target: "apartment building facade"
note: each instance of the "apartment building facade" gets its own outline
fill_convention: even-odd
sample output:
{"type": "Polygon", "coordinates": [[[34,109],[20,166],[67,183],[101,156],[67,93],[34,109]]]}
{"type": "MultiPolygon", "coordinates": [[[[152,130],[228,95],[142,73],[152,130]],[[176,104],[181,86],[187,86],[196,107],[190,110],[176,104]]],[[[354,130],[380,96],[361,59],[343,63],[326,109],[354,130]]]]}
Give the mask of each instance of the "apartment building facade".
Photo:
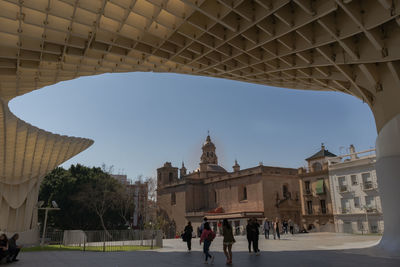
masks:
{"type": "Polygon", "coordinates": [[[350,145],[350,154],[348,154],[328,160],[329,177],[335,226],[336,232],[355,233],[382,233],[384,228],[383,216],[375,168],[376,157],[374,149],[358,152],[356,152],[354,146],[350,145]]]}

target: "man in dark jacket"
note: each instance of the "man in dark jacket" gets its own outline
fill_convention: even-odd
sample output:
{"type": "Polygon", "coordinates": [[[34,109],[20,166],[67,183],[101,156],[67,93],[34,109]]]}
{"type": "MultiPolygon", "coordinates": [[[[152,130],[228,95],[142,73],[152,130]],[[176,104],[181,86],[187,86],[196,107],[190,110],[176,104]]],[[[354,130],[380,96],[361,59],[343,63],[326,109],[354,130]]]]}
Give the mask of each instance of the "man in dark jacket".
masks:
{"type": "Polygon", "coordinates": [[[9,257],[9,253],[8,240],[6,235],[5,234],[1,234],[0,237],[0,260],[5,257],[7,257],[7,262],[11,262],[10,258],[9,257]]]}
{"type": "Polygon", "coordinates": [[[258,247],[259,235],[259,228],[260,226],[256,218],[252,218],[251,225],[251,229],[253,245],[253,250],[258,256],[260,251],[258,247]]]}
{"type": "Polygon", "coordinates": [[[246,234],[248,242],[248,248],[250,254],[251,252],[251,246],[253,241],[253,237],[254,235],[252,233],[252,223],[251,219],[248,219],[248,221],[246,227],[246,234]]]}
{"type": "Polygon", "coordinates": [[[186,227],[185,225],[184,232],[184,241],[188,242],[187,243],[188,250],[190,253],[191,249],[191,242],[193,230],[193,228],[190,221],[189,221],[187,225],[186,227]]]}
{"type": "Polygon", "coordinates": [[[20,251],[21,247],[16,244],[17,239],[18,241],[19,235],[19,234],[15,233],[8,241],[9,250],[9,254],[8,256],[10,261],[17,261],[19,260],[15,258],[18,256],[18,255],[20,251]]]}

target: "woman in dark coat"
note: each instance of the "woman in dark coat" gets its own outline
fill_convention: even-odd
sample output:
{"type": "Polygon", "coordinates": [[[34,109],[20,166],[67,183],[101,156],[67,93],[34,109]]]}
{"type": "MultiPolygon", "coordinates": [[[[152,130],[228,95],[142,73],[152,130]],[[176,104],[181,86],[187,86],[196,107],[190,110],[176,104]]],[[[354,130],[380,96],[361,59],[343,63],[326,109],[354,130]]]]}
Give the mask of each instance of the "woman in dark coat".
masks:
{"type": "Polygon", "coordinates": [[[188,250],[190,253],[191,249],[191,242],[193,230],[193,228],[190,221],[189,221],[187,225],[186,227],[185,225],[184,232],[184,237],[187,244],[188,250]]]}

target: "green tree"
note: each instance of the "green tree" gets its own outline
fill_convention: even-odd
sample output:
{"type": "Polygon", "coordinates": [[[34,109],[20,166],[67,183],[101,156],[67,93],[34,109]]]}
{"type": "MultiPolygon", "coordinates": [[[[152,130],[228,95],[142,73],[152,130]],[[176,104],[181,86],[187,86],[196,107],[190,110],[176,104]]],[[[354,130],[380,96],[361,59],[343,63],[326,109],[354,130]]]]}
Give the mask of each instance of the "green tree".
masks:
{"type": "MultiPolygon", "coordinates": [[[[61,167],[55,169],[44,178],[39,194],[39,199],[50,205],[51,201],[56,201],[61,209],[58,211],[49,213],[49,219],[48,223],[50,227],[64,230],[71,229],[93,230],[104,229],[120,229],[125,227],[125,221],[119,216],[118,209],[114,204],[114,198],[118,195],[114,194],[120,190],[121,185],[106,172],[101,168],[94,167],[90,168],[78,164],[72,166],[67,170],[61,167]],[[94,200],[103,193],[106,203],[102,210],[99,205],[95,209],[92,202],[83,204],[82,199],[86,191],[94,200]],[[100,219],[98,214],[102,214],[100,219]]],[[[41,223],[43,220],[43,213],[39,213],[41,223]]]]}
{"type": "Polygon", "coordinates": [[[110,177],[107,173],[97,173],[93,178],[93,182],[88,183],[83,186],[78,194],[75,195],[74,200],[78,201],[80,204],[90,210],[94,211],[98,218],[100,222],[102,228],[108,235],[107,227],[105,221],[105,216],[107,212],[118,206],[119,193],[121,189],[121,185],[114,179],[110,177]]]}

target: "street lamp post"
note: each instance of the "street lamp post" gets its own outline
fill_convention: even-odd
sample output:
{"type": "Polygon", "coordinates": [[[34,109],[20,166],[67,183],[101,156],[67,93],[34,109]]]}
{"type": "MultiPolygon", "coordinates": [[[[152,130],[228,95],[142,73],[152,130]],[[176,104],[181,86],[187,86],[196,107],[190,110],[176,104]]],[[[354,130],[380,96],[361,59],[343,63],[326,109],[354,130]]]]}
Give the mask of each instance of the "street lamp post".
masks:
{"type": "Polygon", "coordinates": [[[366,226],[366,233],[367,235],[369,231],[369,227],[368,214],[368,206],[364,206],[365,212],[366,226]]]}
{"type": "Polygon", "coordinates": [[[154,235],[153,224],[151,220],[149,223],[151,231],[151,249],[153,249],[153,245],[154,235]]]}
{"type": "Polygon", "coordinates": [[[41,200],[38,204],[38,210],[45,210],[45,217],[44,221],[42,237],[41,241],[40,246],[43,246],[44,245],[46,230],[47,225],[48,211],[51,210],[60,210],[60,209],[55,201],[52,201],[52,206],[54,207],[49,207],[41,208],[41,206],[45,203],[42,201],[41,200]]]}

